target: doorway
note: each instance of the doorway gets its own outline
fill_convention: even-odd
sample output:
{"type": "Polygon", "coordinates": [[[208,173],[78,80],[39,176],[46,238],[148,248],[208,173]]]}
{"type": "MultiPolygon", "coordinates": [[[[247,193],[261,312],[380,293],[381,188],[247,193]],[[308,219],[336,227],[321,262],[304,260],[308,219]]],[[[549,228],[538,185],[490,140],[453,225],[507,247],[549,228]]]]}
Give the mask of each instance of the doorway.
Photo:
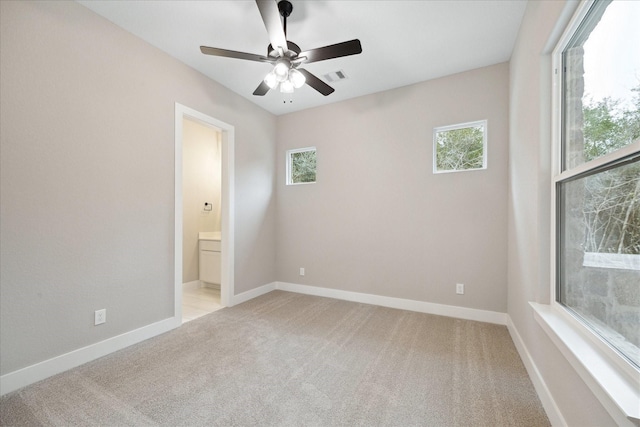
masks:
{"type": "MultiPolygon", "coordinates": [[[[190,265],[184,265],[183,233],[184,219],[183,159],[185,144],[184,138],[185,132],[185,119],[188,125],[193,123],[211,130],[219,141],[219,149],[220,169],[219,182],[220,196],[218,200],[206,201],[207,205],[202,207],[203,214],[212,216],[219,215],[220,242],[220,279],[219,304],[227,307],[232,305],[234,284],[233,279],[233,249],[234,245],[233,214],[233,183],[234,127],[183,105],[176,103],[175,108],[175,251],[174,259],[175,263],[175,298],[174,317],[178,326],[183,323],[183,288],[185,268],[192,269],[190,265]]],[[[192,281],[188,283],[192,291],[197,281],[192,281]]],[[[189,236],[190,241],[196,236],[189,236]]],[[[208,291],[204,291],[205,299],[208,291]]],[[[214,219],[210,217],[205,220],[214,219]]]]}

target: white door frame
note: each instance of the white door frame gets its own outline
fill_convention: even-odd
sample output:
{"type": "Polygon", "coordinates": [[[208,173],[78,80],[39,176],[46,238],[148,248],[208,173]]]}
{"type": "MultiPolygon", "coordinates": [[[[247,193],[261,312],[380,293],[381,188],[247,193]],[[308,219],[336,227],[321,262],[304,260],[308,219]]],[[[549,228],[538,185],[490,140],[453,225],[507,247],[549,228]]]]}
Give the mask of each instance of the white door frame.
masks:
{"type": "Polygon", "coordinates": [[[177,325],[182,324],[182,305],[183,241],[183,192],[182,183],[183,119],[190,119],[221,132],[221,204],[221,231],[222,235],[221,272],[221,305],[228,307],[232,306],[234,291],[234,127],[226,123],[206,115],[183,105],[175,102],[175,248],[174,257],[175,273],[174,277],[175,287],[175,303],[174,314],[177,325]]]}

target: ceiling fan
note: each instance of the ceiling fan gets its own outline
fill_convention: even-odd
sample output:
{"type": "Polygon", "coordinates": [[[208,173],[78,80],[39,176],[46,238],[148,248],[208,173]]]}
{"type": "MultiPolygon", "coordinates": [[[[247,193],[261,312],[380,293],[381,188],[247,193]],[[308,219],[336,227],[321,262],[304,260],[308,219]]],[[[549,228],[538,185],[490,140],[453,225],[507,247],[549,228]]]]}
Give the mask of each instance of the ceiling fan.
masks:
{"type": "Polygon", "coordinates": [[[271,42],[267,48],[267,57],[255,54],[204,46],[199,47],[203,54],[255,61],[269,63],[275,66],[260,84],[252,95],[263,96],[270,90],[280,86],[280,91],[284,93],[292,93],[295,89],[307,84],[325,96],[335,92],[333,88],[305,69],[299,67],[304,64],[362,53],[361,42],[357,39],[305,51],[301,51],[298,45],[286,39],[286,28],[287,18],[293,10],[293,5],[288,0],[281,0],[276,4],[275,0],[255,0],[271,42]],[[280,16],[284,18],[282,23],[280,16]]]}

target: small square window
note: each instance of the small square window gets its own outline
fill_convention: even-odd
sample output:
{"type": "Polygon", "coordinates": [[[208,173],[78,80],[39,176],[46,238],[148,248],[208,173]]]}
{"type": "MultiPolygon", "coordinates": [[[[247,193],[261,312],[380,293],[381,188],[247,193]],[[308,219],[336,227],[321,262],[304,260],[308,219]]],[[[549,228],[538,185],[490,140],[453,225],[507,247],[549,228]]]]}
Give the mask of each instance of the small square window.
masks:
{"type": "Polygon", "coordinates": [[[486,169],[487,157],[486,149],[487,133],[487,120],[460,124],[434,128],[434,149],[433,172],[438,173],[486,169]]]}
{"type": "Polygon", "coordinates": [[[300,149],[288,150],[286,154],[286,176],[286,185],[316,183],[316,148],[314,147],[300,149]]]}

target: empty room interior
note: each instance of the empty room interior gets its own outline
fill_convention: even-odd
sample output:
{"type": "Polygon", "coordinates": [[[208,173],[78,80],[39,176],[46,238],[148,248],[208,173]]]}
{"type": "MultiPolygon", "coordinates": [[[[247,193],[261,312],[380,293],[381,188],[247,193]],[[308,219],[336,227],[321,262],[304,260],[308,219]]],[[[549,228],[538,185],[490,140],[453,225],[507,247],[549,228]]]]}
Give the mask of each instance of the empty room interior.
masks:
{"type": "Polygon", "coordinates": [[[640,426],[640,49],[640,2],[623,0],[278,1],[8,1],[0,1],[0,425],[317,425],[640,426]]]}

